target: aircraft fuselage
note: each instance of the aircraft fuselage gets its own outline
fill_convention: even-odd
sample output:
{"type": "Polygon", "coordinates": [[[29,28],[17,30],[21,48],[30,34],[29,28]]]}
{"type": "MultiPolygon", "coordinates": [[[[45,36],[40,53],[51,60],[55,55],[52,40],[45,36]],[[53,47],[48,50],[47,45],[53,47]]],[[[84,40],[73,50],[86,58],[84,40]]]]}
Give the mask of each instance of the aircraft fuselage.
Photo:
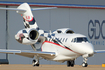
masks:
{"type": "Polygon", "coordinates": [[[52,40],[48,41],[44,41],[41,48],[42,51],[51,52],[56,52],[56,56],[48,59],[51,60],[55,60],[53,61],[63,62],[69,60],[75,60],[77,57],[86,55],[86,57],[92,56],[94,53],[94,49],[93,45],[89,42],[86,36],[79,34],[55,34],[55,37],[59,40],[57,41],[52,40]],[[61,43],[59,43],[60,40],[61,43]]]}

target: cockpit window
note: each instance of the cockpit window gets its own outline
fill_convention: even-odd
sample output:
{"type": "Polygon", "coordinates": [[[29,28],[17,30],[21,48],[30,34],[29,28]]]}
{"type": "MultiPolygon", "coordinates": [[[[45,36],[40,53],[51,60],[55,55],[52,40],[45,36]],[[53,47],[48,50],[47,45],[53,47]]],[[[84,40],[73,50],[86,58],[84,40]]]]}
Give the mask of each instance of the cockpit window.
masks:
{"type": "Polygon", "coordinates": [[[78,42],[76,43],[85,42],[89,42],[87,38],[85,37],[79,37],[72,39],[71,43],[72,42],[78,42]]]}

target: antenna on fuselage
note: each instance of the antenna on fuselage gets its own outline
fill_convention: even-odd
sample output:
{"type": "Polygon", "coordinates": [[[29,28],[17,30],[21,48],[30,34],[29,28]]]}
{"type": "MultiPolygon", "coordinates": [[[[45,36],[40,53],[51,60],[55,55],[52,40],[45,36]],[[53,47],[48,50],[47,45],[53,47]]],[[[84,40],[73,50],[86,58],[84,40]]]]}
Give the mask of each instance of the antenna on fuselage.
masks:
{"type": "Polygon", "coordinates": [[[49,30],[50,36],[52,34],[51,30],[49,30]]]}

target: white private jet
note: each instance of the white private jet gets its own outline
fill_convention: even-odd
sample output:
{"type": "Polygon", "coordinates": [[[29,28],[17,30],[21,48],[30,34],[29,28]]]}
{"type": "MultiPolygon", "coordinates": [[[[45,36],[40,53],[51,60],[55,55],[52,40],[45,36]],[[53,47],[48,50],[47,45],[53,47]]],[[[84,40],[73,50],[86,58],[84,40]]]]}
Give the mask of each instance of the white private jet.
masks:
{"type": "Polygon", "coordinates": [[[55,61],[59,62],[63,62],[67,61],[67,66],[69,67],[71,66],[72,68],[75,64],[76,57],[77,58],[81,56],[84,58],[82,65],[83,67],[87,67],[88,66],[87,62],[87,58],[92,56],[96,53],[105,53],[105,50],[96,50],[95,52],[93,45],[88,41],[87,37],[81,34],[74,33],[73,29],[67,28],[58,29],[52,32],[53,33],[45,31],[40,29],[37,24],[34,17],[33,16],[32,11],[30,10],[36,10],[49,9],[53,9],[56,7],[48,8],[41,8],[31,9],[30,6],[26,3],[24,3],[22,4],[17,8],[0,8],[2,10],[15,10],[17,13],[22,15],[23,17],[23,18],[25,29],[20,30],[15,36],[15,38],[19,43],[27,45],[31,45],[32,49],[33,47],[33,51],[31,50],[12,50],[6,49],[8,50],[2,49],[0,49],[0,53],[4,53],[13,54],[19,55],[32,58],[35,57],[35,59],[33,61],[33,66],[39,66],[39,58],[43,58],[43,59],[55,61]],[[37,44],[37,46],[34,45],[37,44]]]}

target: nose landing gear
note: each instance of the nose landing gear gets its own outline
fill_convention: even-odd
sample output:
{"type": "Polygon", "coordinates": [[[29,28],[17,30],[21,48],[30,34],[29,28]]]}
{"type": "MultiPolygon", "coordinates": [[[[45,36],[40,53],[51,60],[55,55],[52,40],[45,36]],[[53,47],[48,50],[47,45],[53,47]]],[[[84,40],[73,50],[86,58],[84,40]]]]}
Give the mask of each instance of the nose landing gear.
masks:
{"type": "Polygon", "coordinates": [[[89,59],[85,58],[84,59],[82,65],[82,67],[87,67],[88,65],[87,60],[89,59]]]}

